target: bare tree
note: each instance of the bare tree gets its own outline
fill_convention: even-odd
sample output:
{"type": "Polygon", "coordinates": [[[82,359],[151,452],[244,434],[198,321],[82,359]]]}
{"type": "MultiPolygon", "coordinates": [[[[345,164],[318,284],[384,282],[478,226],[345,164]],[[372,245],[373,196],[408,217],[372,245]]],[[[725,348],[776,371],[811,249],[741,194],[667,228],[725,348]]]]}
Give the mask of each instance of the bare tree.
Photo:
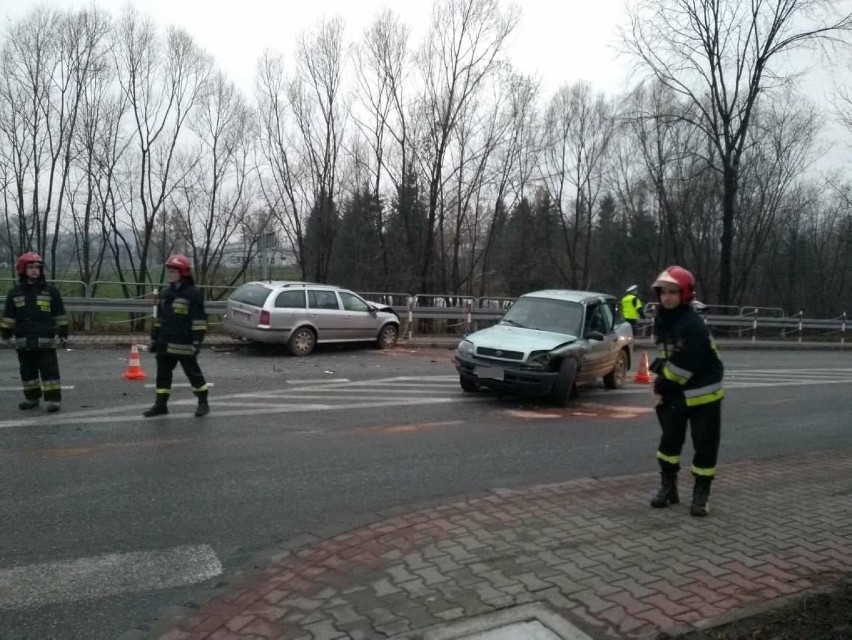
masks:
{"type": "Polygon", "coordinates": [[[14,251],[32,249],[44,253],[50,203],[54,193],[52,186],[60,150],[63,125],[62,102],[56,103],[56,79],[61,68],[60,41],[62,16],[58,11],[39,7],[17,22],[9,24],[3,46],[0,71],[0,102],[0,128],[5,139],[4,163],[11,175],[13,187],[12,200],[14,204],[13,222],[17,232],[14,251]]]}
{"type": "Polygon", "coordinates": [[[562,278],[573,286],[588,286],[590,251],[595,207],[603,185],[604,173],[607,167],[605,160],[616,125],[610,107],[602,94],[594,95],[588,82],[563,86],[552,99],[545,114],[544,134],[543,173],[544,182],[559,208],[562,220],[563,247],[567,255],[569,273],[561,273],[562,278]]]}
{"type": "Polygon", "coordinates": [[[514,9],[504,9],[498,0],[440,0],[435,4],[430,32],[419,56],[419,62],[425,85],[425,93],[420,110],[422,139],[418,153],[428,185],[427,222],[423,264],[421,270],[421,290],[430,291],[433,285],[429,277],[436,236],[444,227],[445,212],[441,202],[446,156],[453,133],[465,108],[498,64],[507,39],[517,23],[517,15],[514,9]]]}
{"type": "Polygon", "coordinates": [[[103,39],[96,40],[89,65],[89,79],[82,83],[77,127],[73,140],[74,173],[68,181],[69,191],[74,196],[68,198],[75,246],[74,256],[80,279],[87,283],[100,278],[105,250],[110,246],[110,230],[114,226],[108,213],[114,189],[116,165],[129,141],[129,137],[120,135],[122,117],[126,112],[127,104],[120,92],[115,91],[116,70],[108,56],[108,36],[109,22],[106,16],[93,15],[90,19],[95,34],[103,34],[103,39]]]}
{"type": "Polygon", "coordinates": [[[781,68],[783,56],[790,51],[810,45],[834,45],[852,26],[852,13],[838,14],[835,0],[641,0],[630,13],[630,26],[624,35],[627,50],[659,81],[685,97],[695,110],[690,122],[703,131],[714,148],[714,166],[721,176],[722,231],[720,241],[719,298],[730,301],[733,292],[732,271],[737,198],[743,155],[750,138],[752,117],[760,95],[792,78],[792,74],[785,75],[781,68]]]}
{"type": "Polygon", "coordinates": [[[250,176],[252,172],[250,161],[254,132],[252,115],[238,89],[219,72],[213,76],[199,100],[197,111],[189,125],[200,142],[200,157],[187,180],[182,183],[170,200],[174,205],[171,210],[183,212],[183,227],[182,239],[191,251],[199,279],[206,282],[215,282],[228,244],[242,227],[251,205],[252,194],[250,176]]]}
{"type": "Polygon", "coordinates": [[[348,108],[342,102],[341,89],[344,50],[343,37],[344,24],[339,18],[321,22],[315,33],[302,35],[297,48],[298,74],[290,86],[290,100],[300,140],[299,151],[303,164],[307,169],[306,177],[310,186],[311,224],[312,232],[308,249],[311,254],[308,266],[312,277],[321,282],[327,279],[332,245],[338,219],[337,205],[339,201],[338,182],[339,158],[348,108]]]}
{"type": "MultiPolygon", "coordinates": [[[[399,22],[398,18],[388,10],[384,10],[365,32],[363,41],[357,50],[355,69],[359,90],[357,96],[362,108],[354,113],[353,119],[369,147],[371,155],[364,157],[364,163],[370,172],[373,195],[377,199],[382,191],[384,171],[388,170],[392,182],[397,188],[406,169],[407,159],[406,114],[403,107],[402,86],[405,79],[405,64],[408,58],[407,42],[410,36],[410,30],[399,22]],[[400,158],[400,166],[396,172],[390,167],[386,156],[388,136],[395,140],[400,158]]],[[[387,278],[389,271],[383,208],[379,208],[377,223],[381,252],[381,260],[383,280],[387,278]]]]}
{"type": "Polygon", "coordinates": [[[480,258],[479,296],[485,295],[491,252],[498,237],[504,228],[508,212],[523,195],[538,162],[539,138],[536,105],[539,89],[537,82],[530,78],[510,71],[502,78],[498,87],[508,97],[503,106],[501,132],[496,152],[490,156],[493,205],[493,212],[488,225],[480,258]],[[508,197],[513,191],[513,198],[508,197]]]}
{"type": "Polygon", "coordinates": [[[305,193],[305,170],[296,151],[295,128],[289,101],[289,82],[286,76],[283,57],[266,52],[259,62],[257,86],[258,99],[259,157],[257,164],[260,177],[258,185],[264,205],[264,212],[252,217],[256,224],[246,225],[246,229],[266,230],[266,225],[275,220],[280,224],[286,238],[295,251],[296,259],[303,276],[307,273],[305,245],[305,222],[308,198],[305,193]]]}
{"type": "Polygon", "coordinates": [[[210,73],[211,61],[195,44],[187,33],[173,27],[168,29],[164,45],[159,39],[154,25],[130,9],[122,17],[116,51],[121,87],[129,102],[137,148],[134,168],[136,187],[130,186],[127,215],[134,229],[138,264],[131,264],[134,280],[141,283],[149,279],[149,252],[158,215],[162,215],[165,201],[191,170],[198,158],[182,155],[178,143],[188,118],[196,105],[201,91],[210,73]],[[132,207],[137,202],[140,208],[139,215],[134,215],[132,207]]]}
{"type": "Polygon", "coordinates": [[[781,222],[781,217],[789,213],[791,196],[804,172],[814,161],[814,144],[822,123],[817,110],[799,96],[787,95],[784,101],[764,105],[755,111],[753,123],[755,142],[744,155],[746,161],[741,172],[740,200],[739,204],[740,214],[737,218],[734,253],[733,302],[742,303],[752,279],[765,255],[773,231],[781,222]]]}

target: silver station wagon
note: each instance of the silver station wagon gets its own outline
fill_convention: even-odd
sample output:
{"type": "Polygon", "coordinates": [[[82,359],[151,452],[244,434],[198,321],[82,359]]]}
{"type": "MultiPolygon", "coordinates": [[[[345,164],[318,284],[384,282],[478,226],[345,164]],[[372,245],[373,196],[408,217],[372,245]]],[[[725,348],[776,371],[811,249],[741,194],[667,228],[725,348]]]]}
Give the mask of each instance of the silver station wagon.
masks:
{"type": "Polygon", "coordinates": [[[484,387],[503,392],[544,396],[557,405],[564,405],[575,395],[577,386],[601,379],[607,388],[618,388],[624,384],[631,363],[633,336],[631,326],[620,317],[617,299],[611,295],[582,291],[560,290],[543,290],[522,295],[496,325],[469,335],[458,345],[454,358],[462,389],[467,392],[475,392],[484,387]]]}
{"type": "Polygon", "coordinates": [[[399,318],[392,308],[367,301],[351,291],[334,286],[302,282],[280,281],[257,281],[244,284],[234,291],[228,299],[226,314],[223,320],[223,330],[251,342],[286,344],[293,355],[306,356],[312,352],[317,343],[373,342],[380,348],[392,348],[396,343],[399,331],[399,318]]]}

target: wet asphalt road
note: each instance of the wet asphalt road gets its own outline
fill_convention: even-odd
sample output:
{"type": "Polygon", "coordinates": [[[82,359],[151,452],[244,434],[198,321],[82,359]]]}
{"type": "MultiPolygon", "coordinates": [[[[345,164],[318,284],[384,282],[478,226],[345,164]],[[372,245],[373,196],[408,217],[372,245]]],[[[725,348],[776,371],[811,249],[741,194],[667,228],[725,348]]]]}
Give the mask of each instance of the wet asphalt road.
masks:
{"type": "MultiPolygon", "coordinates": [[[[650,406],[649,386],[630,383],[623,390],[585,389],[573,406],[559,411],[538,402],[461,392],[446,350],[377,352],[373,350],[331,348],[303,359],[241,350],[204,353],[201,362],[212,388],[210,417],[192,418],[193,401],[188,387],[175,387],[170,416],[145,420],[140,414],[153,400],[153,357],[141,355],[148,380],[132,383],[121,379],[128,357],[123,350],[74,350],[61,353],[64,402],[61,414],[18,412],[18,374],[14,351],[0,353],[0,638],[134,638],[174,606],[201,601],[217,582],[259,562],[280,543],[301,535],[320,535],[372,521],[378,512],[492,489],[653,470],[658,431],[650,406]],[[3,575],[44,576],[47,566],[72,574],[90,568],[106,554],[150,553],[153,560],[184,548],[217,562],[223,574],[175,587],[152,584],[130,570],[118,580],[114,571],[105,579],[104,593],[75,595],[73,583],[58,595],[36,593],[26,602],[3,596],[3,575]]],[[[851,447],[852,357],[849,353],[732,351],[725,353],[728,393],[724,408],[720,474],[726,461],[851,447]]],[[[175,382],[186,383],[178,370],[175,382]]]]}

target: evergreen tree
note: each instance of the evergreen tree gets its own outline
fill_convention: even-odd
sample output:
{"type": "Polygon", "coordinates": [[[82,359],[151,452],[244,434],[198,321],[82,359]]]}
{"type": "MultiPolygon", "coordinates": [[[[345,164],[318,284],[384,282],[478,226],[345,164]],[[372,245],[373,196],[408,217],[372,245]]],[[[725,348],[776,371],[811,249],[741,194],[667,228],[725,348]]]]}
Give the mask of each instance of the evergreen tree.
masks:
{"type": "Polygon", "coordinates": [[[427,220],[427,208],[418,184],[417,175],[410,171],[405,174],[392,203],[391,210],[387,218],[386,235],[386,244],[388,248],[390,272],[388,288],[403,292],[416,293],[420,286],[420,276],[424,262],[427,220]]]}
{"type": "Polygon", "coordinates": [[[302,262],[308,279],[318,282],[328,282],[329,268],[334,238],[339,224],[339,216],[336,204],[330,194],[321,189],[316,199],[305,226],[305,238],[304,243],[305,257],[302,262]]]}
{"type": "Polygon", "coordinates": [[[357,291],[381,290],[385,284],[382,277],[380,243],[377,223],[381,212],[382,203],[369,187],[365,186],[355,192],[345,201],[338,231],[334,239],[330,267],[331,281],[357,291]]]}

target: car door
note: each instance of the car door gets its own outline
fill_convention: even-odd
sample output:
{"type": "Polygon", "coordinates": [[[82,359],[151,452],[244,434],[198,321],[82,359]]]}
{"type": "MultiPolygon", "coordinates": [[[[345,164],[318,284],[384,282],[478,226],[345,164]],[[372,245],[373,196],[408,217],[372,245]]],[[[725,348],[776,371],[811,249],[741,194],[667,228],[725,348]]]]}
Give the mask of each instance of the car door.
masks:
{"type": "Polygon", "coordinates": [[[375,338],[378,331],[376,315],[365,301],[351,292],[338,291],[343,309],[343,321],[342,328],[344,339],[353,340],[370,340],[375,338]]]}
{"type": "Polygon", "coordinates": [[[308,318],[317,330],[317,342],[330,341],[341,340],[343,319],[338,299],[334,290],[326,289],[308,289],[308,318]]]}
{"type": "Polygon", "coordinates": [[[306,315],[306,294],[304,289],[285,289],[279,292],[274,302],[274,306],[271,312],[271,326],[272,330],[287,335],[296,327],[304,322],[306,315]]]}
{"type": "Polygon", "coordinates": [[[615,336],[612,330],[612,320],[607,325],[607,317],[604,309],[605,305],[598,301],[586,304],[586,315],[584,323],[584,333],[583,340],[586,348],[584,360],[580,376],[582,381],[587,382],[603,376],[611,368],[610,359],[610,353],[615,336]],[[588,336],[592,332],[597,332],[603,334],[604,340],[593,339],[588,336]]]}
{"type": "Polygon", "coordinates": [[[605,335],[604,345],[606,349],[606,354],[602,371],[601,376],[608,374],[612,370],[615,365],[620,346],[616,330],[616,304],[615,300],[610,300],[600,304],[600,309],[602,316],[602,326],[606,328],[605,335]]]}

